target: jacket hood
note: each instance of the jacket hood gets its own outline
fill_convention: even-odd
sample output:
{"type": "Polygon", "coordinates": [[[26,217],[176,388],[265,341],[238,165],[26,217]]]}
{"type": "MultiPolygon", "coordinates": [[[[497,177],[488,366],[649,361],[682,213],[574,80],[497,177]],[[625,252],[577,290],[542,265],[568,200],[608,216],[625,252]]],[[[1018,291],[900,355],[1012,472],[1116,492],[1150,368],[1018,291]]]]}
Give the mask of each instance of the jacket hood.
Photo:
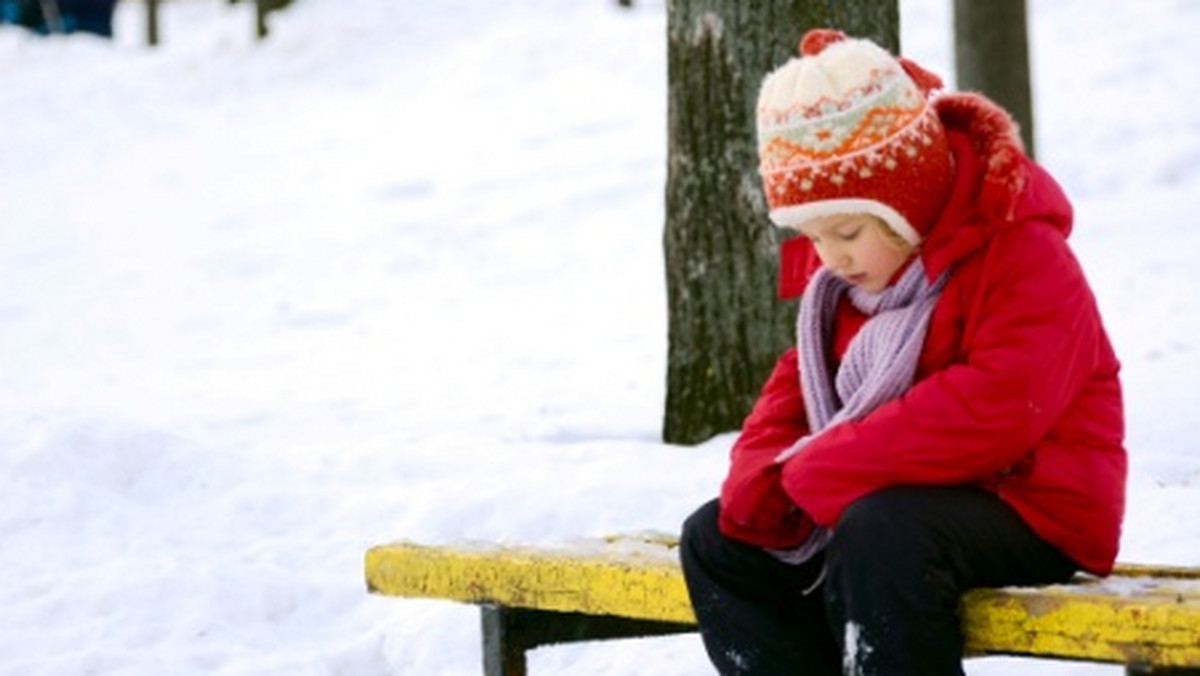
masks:
{"type": "MultiPolygon", "coordinates": [[[[974,93],[946,93],[938,96],[932,103],[945,128],[955,162],[955,178],[951,195],[921,246],[921,258],[931,280],[950,266],[985,245],[997,229],[1017,226],[1028,219],[1051,223],[1067,238],[1072,228],[1073,214],[1071,205],[1062,189],[1052,176],[1026,156],[1017,125],[1005,110],[985,97],[974,93]]],[[[820,263],[811,245],[802,237],[794,237],[781,243],[778,293],[781,298],[793,298],[800,295],[820,263]]]]}
{"type": "Polygon", "coordinates": [[[984,245],[998,229],[1017,226],[1030,219],[1052,224],[1066,238],[1072,229],[1073,215],[1071,204],[1055,179],[1025,154],[1018,127],[1007,112],[989,99],[973,92],[940,95],[933,103],[947,131],[956,164],[955,184],[948,202],[923,243],[921,255],[930,279],[934,278],[950,265],[984,245]]]}

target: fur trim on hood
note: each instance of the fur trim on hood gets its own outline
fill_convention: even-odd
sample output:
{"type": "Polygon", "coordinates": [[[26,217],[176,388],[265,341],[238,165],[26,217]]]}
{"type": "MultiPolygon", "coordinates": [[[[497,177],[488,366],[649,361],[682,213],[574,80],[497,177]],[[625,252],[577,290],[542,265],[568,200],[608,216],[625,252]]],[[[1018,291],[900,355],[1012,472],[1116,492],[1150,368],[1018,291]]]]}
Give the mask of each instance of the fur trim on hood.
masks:
{"type": "Polygon", "coordinates": [[[1037,220],[1054,225],[1066,238],[1072,229],[1072,209],[1069,201],[1054,178],[1025,155],[1017,125],[1006,111],[982,95],[971,93],[955,93],[938,96],[933,102],[945,127],[956,157],[956,183],[950,199],[924,243],[921,253],[927,272],[934,276],[985,244],[998,228],[1007,228],[1029,220],[1037,220]]]}
{"type": "Polygon", "coordinates": [[[973,93],[947,93],[937,97],[932,103],[946,127],[964,132],[971,139],[973,149],[983,165],[978,201],[981,214],[990,220],[1011,220],[1014,216],[1018,198],[1027,185],[1026,157],[1018,126],[1008,112],[995,103],[981,95],[973,93]]]}

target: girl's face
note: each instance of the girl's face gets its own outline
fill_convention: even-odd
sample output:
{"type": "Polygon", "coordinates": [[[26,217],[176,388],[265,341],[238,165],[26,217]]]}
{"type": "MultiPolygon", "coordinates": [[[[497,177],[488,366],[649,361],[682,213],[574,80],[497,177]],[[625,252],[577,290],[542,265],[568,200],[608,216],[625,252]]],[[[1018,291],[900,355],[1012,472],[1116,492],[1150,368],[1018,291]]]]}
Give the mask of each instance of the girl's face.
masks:
{"type": "Polygon", "coordinates": [[[866,214],[837,214],[812,219],[799,226],[800,233],[811,241],[823,265],[851,284],[871,293],[879,292],[888,286],[895,274],[913,254],[913,247],[895,237],[889,237],[886,224],[879,218],[866,214]]]}

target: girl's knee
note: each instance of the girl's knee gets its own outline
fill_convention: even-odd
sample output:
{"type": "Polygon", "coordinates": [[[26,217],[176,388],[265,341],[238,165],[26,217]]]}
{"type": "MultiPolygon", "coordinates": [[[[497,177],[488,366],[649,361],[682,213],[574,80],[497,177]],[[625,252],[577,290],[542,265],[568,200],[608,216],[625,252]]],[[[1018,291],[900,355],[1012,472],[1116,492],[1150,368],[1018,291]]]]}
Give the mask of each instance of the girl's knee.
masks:
{"type": "Polygon", "coordinates": [[[847,545],[866,544],[901,525],[896,523],[897,515],[893,489],[885,489],[864,496],[852,503],[843,511],[834,529],[835,537],[839,537],[847,545]]]}
{"type": "Polygon", "coordinates": [[[680,542],[680,551],[685,563],[699,556],[703,558],[704,553],[712,550],[721,537],[718,524],[719,505],[717,500],[712,500],[699,508],[685,519],[681,529],[680,542]]]}
{"type": "Polygon", "coordinates": [[[910,569],[915,559],[925,555],[927,534],[923,533],[918,519],[913,519],[908,507],[913,489],[901,487],[881,490],[863,497],[851,504],[843,513],[836,525],[829,547],[829,565],[876,569],[885,573],[910,569]]]}
{"type": "Polygon", "coordinates": [[[719,532],[718,523],[719,505],[717,500],[713,500],[700,507],[684,520],[681,531],[681,546],[686,543],[692,543],[709,539],[719,532]]]}

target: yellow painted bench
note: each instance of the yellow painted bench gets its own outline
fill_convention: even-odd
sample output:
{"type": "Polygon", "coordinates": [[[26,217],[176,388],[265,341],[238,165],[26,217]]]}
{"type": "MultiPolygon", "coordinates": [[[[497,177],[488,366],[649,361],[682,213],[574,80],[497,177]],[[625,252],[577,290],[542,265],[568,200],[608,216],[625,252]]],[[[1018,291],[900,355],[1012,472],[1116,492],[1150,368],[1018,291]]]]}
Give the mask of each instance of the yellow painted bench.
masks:
{"type": "MultiPolygon", "coordinates": [[[[559,547],[528,548],[490,545],[427,546],[403,542],[372,547],[365,555],[365,577],[369,592],[390,596],[444,599],[483,606],[484,676],[524,676],[526,650],[542,645],[592,639],[661,635],[696,630],[672,537],[651,534],[572,543],[559,547]]],[[[966,652],[971,655],[1014,655],[1126,664],[1127,674],[1200,676],[1200,569],[1122,565],[1107,579],[1079,576],[1069,584],[1030,588],[975,589],[965,594],[961,606],[966,652]]]]}

